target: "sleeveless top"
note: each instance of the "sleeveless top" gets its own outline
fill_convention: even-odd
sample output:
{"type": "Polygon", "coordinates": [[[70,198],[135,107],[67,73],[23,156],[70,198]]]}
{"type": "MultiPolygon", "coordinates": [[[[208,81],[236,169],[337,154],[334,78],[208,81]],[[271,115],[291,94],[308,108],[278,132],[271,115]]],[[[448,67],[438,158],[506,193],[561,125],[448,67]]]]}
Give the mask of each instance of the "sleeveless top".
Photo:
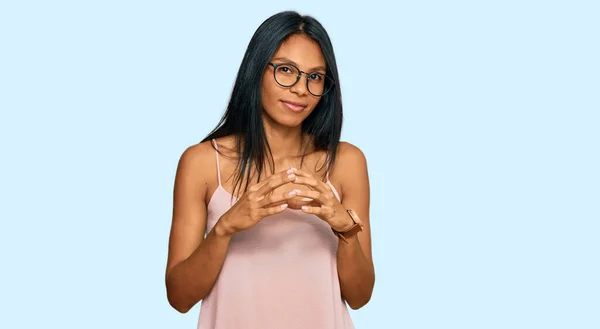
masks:
{"type": "MultiPolygon", "coordinates": [[[[232,237],[219,275],[211,291],[201,302],[198,329],[354,329],[348,308],[341,296],[336,257],[338,240],[327,223],[315,215],[289,208],[280,213],[265,217],[253,227],[232,237]]],[[[206,232],[210,231],[222,215],[236,202],[236,198],[224,189],[221,183],[218,148],[215,139],[217,171],[219,185],[211,198],[207,208],[206,232]]],[[[339,194],[331,183],[327,173],[327,181],[339,201],[339,194]]]]}

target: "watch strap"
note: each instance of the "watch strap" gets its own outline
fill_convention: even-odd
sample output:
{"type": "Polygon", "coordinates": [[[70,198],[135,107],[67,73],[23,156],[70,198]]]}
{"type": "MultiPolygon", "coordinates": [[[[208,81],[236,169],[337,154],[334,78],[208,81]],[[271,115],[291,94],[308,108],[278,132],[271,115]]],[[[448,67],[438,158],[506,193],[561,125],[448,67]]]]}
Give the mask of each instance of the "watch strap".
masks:
{"type": "Polygon", "coordinates": [[[355,212],[351,209],[346,209],[347,212],[355,224],[347,230],[343,232],[339,232],[332,228],[332,230],[336,236],[346,243],[348,243],[347,238],[351,237],[362,231],[363,227],[362,223],[355,212]]]}

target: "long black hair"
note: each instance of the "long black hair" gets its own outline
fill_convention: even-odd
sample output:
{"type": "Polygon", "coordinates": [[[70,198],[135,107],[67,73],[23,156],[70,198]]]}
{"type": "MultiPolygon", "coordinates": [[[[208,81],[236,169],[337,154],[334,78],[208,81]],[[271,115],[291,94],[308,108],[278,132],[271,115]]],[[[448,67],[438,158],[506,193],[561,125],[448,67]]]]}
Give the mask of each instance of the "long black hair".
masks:
{"type": "MultiPolygon", "coordinates": [[[[282,43],[295,33],[307,36],[319,44],[326,63],[326,74],[334,79],[335,83],[331,91],[322,96],[314,110],[302,123],[303,136],[308,136],[315,150],[325,150],[327,155],[325,162],[327,173],[333,167],[340,138],[343,118],[340,86],[338,72],[332,44],[326,30],[317,20],[310,16],[303,16],[294,11],[284,11],[270,17],[259,26],[250,41],[240,66],[227,109],[217,126],[201,142],[230,135],[235,135],[238,158],[234,188],[234,195],[237,186],[242,184],[244,177],[251,174],[253,165],[255,164],[259,182],[265,164],[268,160],[273,174],[274,168],[271,150],[266,138],[262,117],[263,104],[261,96],[262,78],[269,62],[282,43]]],[[[244,190],[248,188],[251,179],[247,179],[244,190]]],[[[304,148],[302,160],[308,147],[308,143],[304,148]]]]}

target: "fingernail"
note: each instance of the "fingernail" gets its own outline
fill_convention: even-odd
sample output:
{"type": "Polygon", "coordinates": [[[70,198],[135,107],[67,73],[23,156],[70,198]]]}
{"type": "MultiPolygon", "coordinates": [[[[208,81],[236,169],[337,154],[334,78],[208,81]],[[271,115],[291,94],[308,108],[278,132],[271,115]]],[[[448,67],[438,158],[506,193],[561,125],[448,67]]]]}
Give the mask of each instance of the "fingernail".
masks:
{"type": "Polygon", "coordinates": [[[293,167],[290,169],[294,172],[296,172],[297,169],[293,167]]]}
{"type": "Polygon", "coordinates": [[[288,207],[288,204],[283,204],[279,207],[282,209],[284,209],[288,207]]]}
{"type": "Polygon", "coordinates": [[[287,194],[290,196],[295,196],[297,194],[296,190],[292,191],[287,194]]]}
{"type": "Polygon", "coordinates": [[[302,206],[302,209],[306,211],[307,209],[308,211],[308,206],[302,206]]]}
{"type": "Polygon", "coordinates": [[[294,172],[295,170],[295,168],[292,168],[288,170],[287,173],[290,174],[294,172]]]}
{"type": "Polygon", "coordinates": [[[301,193],[301,191],[302,190],[298,189],[293,190],[297,193],[301,193]]]}
{"type": "Polygon", "coordinates": [[[294,178],[296,177],[295,174],[291,174],[287,176],[289,177],[287,178],[291,178],[289,179],[294,178]]]}
{"type": "Polygon", "coordinates": [[[304,197],[306,198],[302,198],[301,201],[313,201],[313,199],[312,198],[304,197]]]}

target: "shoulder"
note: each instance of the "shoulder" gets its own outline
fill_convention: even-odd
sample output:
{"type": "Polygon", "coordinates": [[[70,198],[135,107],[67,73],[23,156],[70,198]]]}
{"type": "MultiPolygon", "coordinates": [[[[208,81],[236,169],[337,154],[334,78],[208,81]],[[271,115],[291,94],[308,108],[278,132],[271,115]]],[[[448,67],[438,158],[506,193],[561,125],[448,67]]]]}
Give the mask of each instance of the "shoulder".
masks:
{"type": "MultiPolygon", "coordinates": [[[[208,182],[213,180],[211,178],[216,177],[216,159],[217,151],[212,140],[208,140],[187,147],[183,152],[180,157],[178,165],[178,173],[182,172],[187,178],[197,181],[208,182]]],[[[235,138],[231,136],[224,137],[215,139],[217,146],[220,155],[224,155],[226,158],[231,156],[235,151],[235,138]]]]}
{"type": "MultiPolygon", "coordinates": [[[[183,152],[180,159],[180,162],[192,163],[197,165],[208,164],[212,165],[215,162],[216,150],[211,139],[207,141],[201,142],[187,147],[183,152]]],[[[235,139],[230,136],[215,139],[219,153],[227,153],[233,149],[234,151],[235,139]]]]}
{"type": "Polygon", "coordinates": [[[341,141],[338,145],[335,162],[330,177],[339,182],[342,186],[354,181],[360,177],[364,177],[367,176],[367,161],[364,152],[357,146],[349,142],[341,141]]]}
{"type": "Polygon", "coordinates": [[[206,141],[189,146],[184,150],[180,157],[179,162],[180,165],[191,165],[196,166],[204,164],[209,161],[211,153],[214,159],[214,149],[211,141],[206,141]]]}
{"type": "Polygon", "coordinates": [[[357,146],[348,142],[340,142],[338,146],[335,162],[332,173],[341,188],[343,199],[346,201],[358,198],[361,199],[368,195],[369,187],[369,177],[366,157],[363,151],[357,146]]]}
{"type": "Polygon", "coordinates": [[[202,142],[186,147],[179,158],[176,175],[177,181],[181,184],[193,184],[198,187],[205,186],[212,182],[211,178],[216,174],[216,163],[215,165],[216,152],[211,140],[202,142]]]}
{"type": "Polygon", "coordinates": [[[361,149],[357,146],[349,142],[343,141],[339,143],[338,148],[338,156],[341,158],[348,158],[351,160],[355,160],[366,159],[365,155],[361,149]]]}
{"type": "Polygon", "coordinates": [[[341,164],[345,164],[347,165],[342,167],[349,167],[348,164],[365,165],[366,167],[366,157],[363,151],[357,146],[349,142],[341,141],[338,146],[336,163],[338,160],[341,164]]]}

